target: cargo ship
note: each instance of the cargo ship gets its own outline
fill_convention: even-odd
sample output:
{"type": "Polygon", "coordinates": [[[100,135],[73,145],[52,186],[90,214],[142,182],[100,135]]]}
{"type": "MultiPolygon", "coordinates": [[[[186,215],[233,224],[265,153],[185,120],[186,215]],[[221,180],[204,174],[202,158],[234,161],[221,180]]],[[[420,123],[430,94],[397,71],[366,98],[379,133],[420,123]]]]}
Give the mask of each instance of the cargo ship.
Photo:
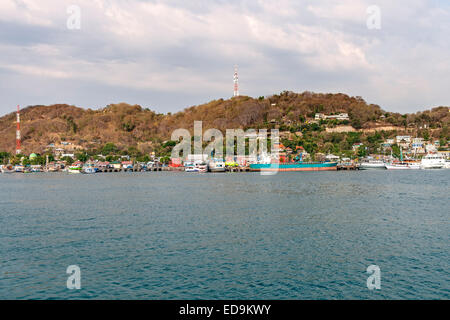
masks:
{"type": "Polygon", "coordinates": [[[337,170],[337,162],[319,162],[315,163],[301,162],[295,162],[293,163],[260,163],[250,164],[250,170],[259,172],[262,171],[278,171],[282,172],[293,171],[333,171],[337,170]]]}

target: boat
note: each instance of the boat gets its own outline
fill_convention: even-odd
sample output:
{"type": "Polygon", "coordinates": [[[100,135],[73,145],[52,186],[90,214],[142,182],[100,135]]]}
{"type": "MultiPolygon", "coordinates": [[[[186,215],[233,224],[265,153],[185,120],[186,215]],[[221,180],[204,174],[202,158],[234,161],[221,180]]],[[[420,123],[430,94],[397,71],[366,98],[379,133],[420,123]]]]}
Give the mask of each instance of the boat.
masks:
{"type": "Polygon", "coordinates": [[[225,172],[226,170],[225,162],[221,159],[212,159],[208,164],[208,171],[211,172],[225,172]]]}
{"type": "Polygon", "coordinates": [[[446,164],[446,160],[444,156],[440,154],[432,154],[430,153],[423,157],[421,161],[421,168],[424,169],[443,169],[446,164]]]}
{"type": "Polygon", "coordinates": [[[24,173],[25,171],[25,167],[21,165],[17,165],[14,167],[14,171],[17,173],[24,173]]]}
{"type": "Polygon", "coordinates": [[[380,160],[377,160],[369,158],[367,159],[365,159],[360,163],[359,168],[361,170],[367,170],[380,169],[384,170],[386,169],[385,162],[380,160]]]}
{"type": "Polygon", "coordinates": [[[92,174],[96,173],[96,169],[94,167],[90,166],[86,166],[82,168],[81,173],[86,174],[92,174]]]}
{"type": "Polygon", "coordinates": [[[34,173],[43,172],[42,166],[38,165],[32,165],[30,169],[30,172],[34,173]]]}
{"type": "Polygon", "coordinates": [[[195,165],[193,162],[185,162],[184,165],[185,168],[185,172],[198,172],[199,170],[195,165]]]}
{"type": "Polygon", "coordinates": [[[404,170],[421,169],[420,164],[409,162],[393,162],[385,165],[387,170],[404,170]]]}
{"type": "Polygon", "coordinates": [[[208,166],[205,162],[200,160],[201,161],[196,161],[194,164],[195,168],[197,168],[199,173],[204,173],[208,171],[208,166]]]}
{"type": "Polygon", "coordinates": [[[13,173],[15,172],[14,167],[10,164],[6,164],[8,165],[3,165],[1,168],[1,172],[4,173],[13,173]]]}
{"type": "Polygon", "coordinates": [[[81,168],[78,166],[69,166],[67,170],[68,173],[71,174],[77,174],[81,173],[82,168],[81,168]]]}
{"type": "Polygon", "coordinates": [[[265,171],[279,171],[283,172],[298,171],[337,171],[337,162],[295,162],[293,163],[258,163],[250,164],[250,171],[254,171],[258,172],[265,171]]]}
{"type": "Polygon", "coordinates": [[[386,169],[391,170],[416,170],[421,168],[420,164],[418,162],[410,160],[406,160],[404,161],[402,149],[400,149],[400,161],[397,160],[390,163],[386,164],[386,169]]]}
{"type": "Polygon", "coordinates": [[[450,159],[447,159],[444,166],[445,169],[450,169],[450,159]]]}

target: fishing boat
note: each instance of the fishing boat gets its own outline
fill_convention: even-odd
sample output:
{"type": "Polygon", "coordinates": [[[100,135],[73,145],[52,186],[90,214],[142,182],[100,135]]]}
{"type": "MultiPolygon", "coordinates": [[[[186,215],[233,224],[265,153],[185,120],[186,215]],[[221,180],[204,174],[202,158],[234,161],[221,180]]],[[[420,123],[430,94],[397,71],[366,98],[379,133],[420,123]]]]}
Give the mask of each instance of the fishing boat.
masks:
{"type": "Polygon", "coordinates": [[[43,172],[42,166],[40,165],[32,165],[29,170],[31,171],[29,172],[36,173],[43,172]]]}
{"type": "Polygon", "coordinates": [[[96,173],[96,169],[92,166],[86,166],[82,168],[81,173],[86,174],[92,174],[96,173]]]}
{"type": "Polygon", "coordinates": [[[386,169],[385,162],[380,160],[376,160],[371,158],[366,158],[368,159],[365,159],[360,163],[359,168],[361,170],[367,170],[380,169],[384,170],[386,169]]]}
{"type": "Polygon", "coordinates": [[[14,171],[17,173],[24,173],[25,171],[25,167],[22,165],[17,165],[14,167],[14,171]]]}
{"type": "Polygon", "coordinates": [[[77,174],[81,173],[82,168],[81,168],[78,166],[69,166],[67,170],[68,173],[71,174],[77,174]]]}
{"type": "Polygon", "coordinates": [[[1,172],[4,173],[13,173],[15,172],[14,167],[10,164],[6,164],[8,165],[3,165],[1,168],[1,172]]]}
{"type": "Polygon", "coordinates": [[[410,160],[403,160],[403,153],[401,149],[400,150],[400,161],[394,161],[390,163],[386,164],[386,169],[391,170],[414,170],[421,169],[420,163],[410,160]]]}
{"type": "Polygon", "coordinates": [[[198,172],[199,170],[195,165],[193,162],[185,162],[184,165],[185,168],[185,172],[198,172]]]}
{"type": "Polygon", "coordinates": [[[208,170],[208,166],[205,162],[200,160],[201,161],[196,161],[194,164],[195,166],[198,170],[198,172],[203,173],[207,172],[208,170]]]}
{"type": "Polygon", "coordinates": [[[208,164],[208,171],[211,172],[225,172],[226,170],[225,162],[221,159],[212,159],[208,164]]]}
{"type": "Polygon", "coordinates": [[[446,163],[446,161],[443,155],[439,154],[432,154],[430,153],[423,157],[421,163],[421,168],[424,169],[441,169],[445,167],[446,163]]]}
{"type": "Polygon", "coordinates": [[[409,170],[416,169],[414,170],[421,169],[420,164],[408,162],[404,162],[396,161],[398,162],[393,162],[385,165],[387,170],[409,170]]]}

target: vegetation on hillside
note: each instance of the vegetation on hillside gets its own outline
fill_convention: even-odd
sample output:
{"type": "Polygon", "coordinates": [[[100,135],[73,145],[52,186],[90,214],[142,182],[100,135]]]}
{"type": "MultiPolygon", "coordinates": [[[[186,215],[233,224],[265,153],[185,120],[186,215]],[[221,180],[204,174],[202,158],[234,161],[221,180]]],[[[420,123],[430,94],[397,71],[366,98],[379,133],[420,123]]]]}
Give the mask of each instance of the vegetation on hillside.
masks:
{"type": "MultiPolygon", "coordinates": [[[[137,105],[129,105],[125,103],[112,104],[100,110],[84,109],[67,105],[33,106],[23,109],[21,113],[22,139],[23,153],[35,152],[44,155],[48,145],[68,141],[83,148],[76,153],[77,158],[102,154],[113,160],[121,155],[129,155],[135,158],[145,159],[151,151],[163,156],[168,156],[174,144],[170,140],[171,133],[178,128],[186,128],[192,132],[194,121],[203,121],[203,130],[214,128],[221,130],[242,128],[243,129],[278,128],[283,134],[281,143],[294,149],[298,146],[303,146],[308,153],[323,153],[350,154],[354,143],[363,143],[365,152],[375,152],[383,141],[398,134],[409,134],[427,139],[434,138],[445,142],[450,139],[449,130],[450,118],[449,107],[439,107],[426,111],[413,114],[403,114],[387,112],[381,109],[379,105],[368,104],[360,97],[353,97],[343,94],[327,94],[304,92],[300,94],[287,91],[268,97],[254,98],[243,96],[226,100],[220,99],[202,105],[190,107],[174,114],[160,114],[137,105]],[[342,112],[348,113],[350,121],[329,120],[314,121],[315,113],[334,114],[342,112]],[[329,132],[328,128],[338,128],[346,125],[352,127],[355,132],[329,132]],[[375,132],[370,129],[388,127],[388,129],[375,132]]],[[[15,113],[0,117],[0,151],[14,153],[15,143],[15,113]]]]}

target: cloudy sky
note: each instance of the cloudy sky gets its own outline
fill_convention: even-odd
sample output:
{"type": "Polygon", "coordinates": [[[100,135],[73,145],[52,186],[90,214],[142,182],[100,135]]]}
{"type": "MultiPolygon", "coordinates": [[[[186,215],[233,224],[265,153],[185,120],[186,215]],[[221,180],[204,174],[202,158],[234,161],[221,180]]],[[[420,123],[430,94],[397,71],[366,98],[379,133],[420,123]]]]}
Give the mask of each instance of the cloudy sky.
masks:
{"type": "Polygon", "coordinates": [[[231,97],[233,89],[233,67],[239,65],[241,94],[255,97],[286,91],[342,92],[359,96],[390,111],[413,112],[440,105],[450,105],[450,1],[446,0],[335,0],[115,0],[0,0],[0,115],[12,112],[17,104],[24,106],[39,104],[67,103],[86,108],[98,108],[114,102],[136,103],[160,112],[171,112],[214,99],[231,97]],[[380,9],[380,29],[367,27],[376,25],[377,17],[372,5],[380,9]],[[77,29],[77,11],[70,10],[73,4],[80,9],[80,28],[77,29]]]}

